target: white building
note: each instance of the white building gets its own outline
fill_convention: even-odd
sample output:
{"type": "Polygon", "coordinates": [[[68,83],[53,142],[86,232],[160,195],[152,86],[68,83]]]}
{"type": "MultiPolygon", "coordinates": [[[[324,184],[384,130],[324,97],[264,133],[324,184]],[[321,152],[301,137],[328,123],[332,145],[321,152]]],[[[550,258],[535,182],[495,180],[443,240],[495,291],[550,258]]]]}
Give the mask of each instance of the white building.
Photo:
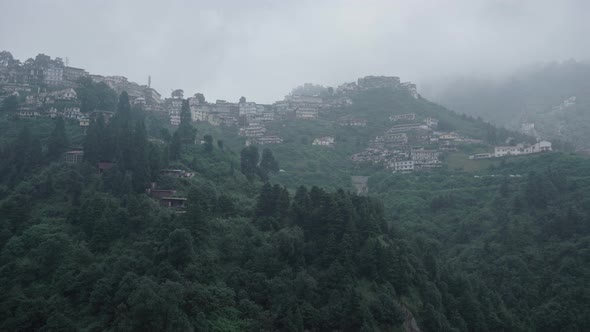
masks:
{"type": "Polygon", "coordinates": [[[515,146],[499,146],[494,148],[494,157],[500,157],[514,155],[519,155],[523,154],[524,150],[523,144],[519,144],[515,146]]]}
{"type": "Polygon", "coordinates": [[[257,110],[256,103],[252,102],[246,102],[244,103],[240,103],[238,107],[239,109],[239,115],[242,116],[254,116],[257,114],[257,110]]]}
{"type": "Polygon", "coordinates": [[[170,124],[173,125],[177,126],[180,125],[181,120],[181,116],[180,115],[181,111],[178,109],[170,109],[169,112],[170,120],[170,124]]]}
{"type": "Polygon", "coordinates": [[[399,114],[391,115],[389,119],[390,119],[390,121],[410,120],[415,120],[415,113],[408,113],[406,114],[399,114]]]}
{"type": "Polygon", "coordinates": [[[318,117],[318,109],[314,107],[298,107],[295,112],[296,118],[301,119],[317,119],[318,117]]]}
{"type": "Polygon", "coordinates": [[[248,126],[241,128],[240,129],[239,135],[241,136],[248,137],[259,137],[264,136],[266,132],[266,128],[260,124],[256,123],[252,122],[248,126]]]}
{"type": "Polygon", "coordinates": [[[209,117],[211,113],[211,107],[208,105],[194,105],[190,107],[191,111],[191,120],[194,121],[204,121],[204,122],[208,121],[209,117]]]}
{"type": "Polygon", "coordinates": [[[428,127],[433,129],[438,127],[438,120],[434,118],[429,117],[424,120],[425,123],[428,127]]]}
{"type": "Polygon", "coordinates": [[[334,144],[334,137],[320,137],[322,138],[317,138],[313,141],[312,145],[327,146],[333,146],[334,144]]]}

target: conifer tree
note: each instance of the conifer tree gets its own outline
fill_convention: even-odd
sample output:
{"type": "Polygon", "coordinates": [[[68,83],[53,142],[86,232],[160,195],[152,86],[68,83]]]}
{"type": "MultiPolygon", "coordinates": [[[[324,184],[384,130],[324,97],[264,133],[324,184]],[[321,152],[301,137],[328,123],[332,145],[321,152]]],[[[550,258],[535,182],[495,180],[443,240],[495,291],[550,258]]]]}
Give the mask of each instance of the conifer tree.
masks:
{"type": "Polygon", "coordinates": [[[265,148],[264,150],[263,148],[262,156],[260,164],[260,169],[266,177],[269,173],[274,172],[278,172],[279,170],[279,166],[273,155],[271,150],[267,148],[265,148]]]}
{"type": "Polygon", "coordinates": [[[180,159],[182,146],[180,135],[178,131],[176,131],[173,135],[170,143],[169,150],[169,154],[170,160],[176,160],[180,159]]]}
{"type": "Polygon", "coordinates": [[[129,101],[129,97],[126,91],[123,91],[120,95],[117,107],[117,111],[116,115],[118,119],[119,123],[129,123],[131,120],[131,106],[129,101]]]}
{"type": "Polygon", "coordinates": [[[204,148],[205,152],[210,153],[213,151],[213,137],[210,135],[206,135],[203,137],[204,143],[204,148]]]}
{"type": "Polygon", "coordinates": [[[258,163],[259,157],[258,148],[252,145],[243,149],[240,154],[241,160],[240,158],[241,164],[240,163],[241,171],[246,177],[250,181],[252,181],[257,173],[258,169],[258,163]]]}
{"type": "Polygon", "coordinates": [[[196,136],[196,131],[193,127],[191,123],[191,115],[188,100],[183,100],[182,105],[180,117],[180,125],[176,132],[179,132],[181,141],[183,143],[191,144],[194,143],[196,136]]]}
{"type": "Polygon", "coordinates": [[[48,140],[48,155],[50,159],[54,159],[58,157],[62,153],[65,151],[68,145],[68,139],[65,130],[65,123],[62,117],[58,117],[56,121],[54,129],[51,133],[48,140]]]}
{"type": "Polygon", "coordinates": [[[133,180],[133,187],[136,192],[143,192],[147,186],[150,180],[150,166],[148,159],[147,133],[143,121],[137,121],[134,132],[132,142],[133,148],[133,158],[132,162],[133,180]]]}

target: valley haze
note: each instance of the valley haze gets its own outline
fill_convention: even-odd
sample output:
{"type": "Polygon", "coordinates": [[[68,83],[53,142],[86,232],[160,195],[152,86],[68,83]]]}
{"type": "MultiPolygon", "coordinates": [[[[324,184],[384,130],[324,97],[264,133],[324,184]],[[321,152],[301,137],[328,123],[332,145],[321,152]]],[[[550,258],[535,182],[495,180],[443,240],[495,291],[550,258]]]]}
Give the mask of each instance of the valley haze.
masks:
{"type": "Polygon", "coordinates": [[[579,0],[553,1],[458,0],[452,1],[210,1],[104,1],[93,3],[66,0],[56,1],[27,0],[23,1],[1,1],[0,10],[1,48],[11,51],[16,58],[24,59],[38,53],[69,59],[69,65],[103,75],[122,75],[141,84],[147,84],[148,75],[152,76],[152,86],[165,95],[178,88],[184,89],[187,96],[199,91],[211,99],[237,100],[241,96],[267,103],[280,99],[293,87],[308,82],[331,86],[367,75],[395,75],[418,84],[421,94],[431,96],[452,77],[465,76],[499,77],[528,64],[575,59],[583,61],[590,57],[590,47],[585,39],[590,28],[587,14],[590,10],[590,2],[579,0]]]}

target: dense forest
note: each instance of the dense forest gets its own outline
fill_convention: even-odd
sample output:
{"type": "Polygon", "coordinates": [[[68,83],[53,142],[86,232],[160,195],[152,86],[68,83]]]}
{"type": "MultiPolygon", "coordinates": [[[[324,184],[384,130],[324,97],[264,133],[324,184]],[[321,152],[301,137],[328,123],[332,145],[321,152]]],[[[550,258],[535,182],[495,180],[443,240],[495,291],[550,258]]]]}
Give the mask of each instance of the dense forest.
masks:
{"type": "MultiPolygon", "coordinates": [[[[400,331],[457,331],[590,331],[590,264],[590,161],[573,154],[558,153],[506,160],[477,174],[447,169],[431,173],[394,175],[378,171],[370,178],[371,197],[360,196],[338,187],[340,178],[327,176],[329,189],[311,185],[285,185],[278,170],[287,163],[285,151],[278,153],[253,146],[237,150],[224,142],[225,137],[202,132],[191,125],[186,100],[183,106],[180,125],[172,134],[165,128],[155,128],[146,113],[131,107],[126,93],[120,94],[114,118],[95,118],[83,137],[61,119],[49,120],[51,129],[32,121],[5,119],[0,156],[0,330],[6,331],[400,331]],[[177,197],[187,198],[184,209],[162,206],[145,191],[155,184],[156,188],[175,189],[177,197]],[[63,162],[62,153],[77,144],[84,147],[84,162],[73,164],[63,162]],[[194,176],[178,178],[160,172],[165,169],[180,169],[194,176]],[[98,167],[108,160],[110,168],[98,167]]],[[[474,119],[454,116],[440,107],[441,120],[483,136],[491,132],[490,126],[474,119]]],[[[358,113],[386,107],[367,94],[357,101],[358,113]]],[[[426,101],[404,104],[404,99],[392,98],[405,107],[436,107],[426,101]]]]}

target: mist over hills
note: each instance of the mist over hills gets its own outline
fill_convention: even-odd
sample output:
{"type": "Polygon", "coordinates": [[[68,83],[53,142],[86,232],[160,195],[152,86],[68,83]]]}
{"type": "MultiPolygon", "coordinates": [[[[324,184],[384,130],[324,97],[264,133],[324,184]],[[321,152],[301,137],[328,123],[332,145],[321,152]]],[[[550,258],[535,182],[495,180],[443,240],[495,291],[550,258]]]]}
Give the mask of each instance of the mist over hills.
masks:
{"type": "Polygon", "coordinates": [[[579,149],[588,149],[590,145],[590,138],[588,134],[590,127],[590,64],[573,60],[549,63],[527,67],[502,78],[487,79],[468,76],[442,84],[430,94],[431,99],[461,113],[479,117],[498,125],[517,130],[549,140],[558,139],[571,142],[579,149]]]}

